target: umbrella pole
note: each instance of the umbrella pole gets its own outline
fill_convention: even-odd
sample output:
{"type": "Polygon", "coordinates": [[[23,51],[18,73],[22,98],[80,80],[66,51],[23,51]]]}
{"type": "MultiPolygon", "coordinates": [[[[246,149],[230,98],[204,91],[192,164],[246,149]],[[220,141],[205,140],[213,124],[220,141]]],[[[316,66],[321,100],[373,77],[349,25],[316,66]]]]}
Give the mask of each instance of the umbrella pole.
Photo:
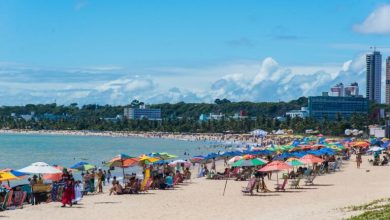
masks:
{"type": "Polygon", "coordinates": [[[226,190],[228,179],[227,177],[225,184],[224,190],[223,193],[223,197],[224,195],[226,190]]]}

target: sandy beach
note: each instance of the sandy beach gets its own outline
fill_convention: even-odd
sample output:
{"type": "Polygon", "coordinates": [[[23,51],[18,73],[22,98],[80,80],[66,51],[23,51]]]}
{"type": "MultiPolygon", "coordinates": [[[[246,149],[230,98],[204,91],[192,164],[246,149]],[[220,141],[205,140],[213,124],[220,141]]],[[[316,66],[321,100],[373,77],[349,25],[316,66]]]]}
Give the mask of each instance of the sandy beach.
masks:
{"type": "MultiPolygon", "coordinates": [[[[147,218],[154,219],[237,219],[245,216],[246,219],[342,219],[357,213],[343,212],[340,208],[369,202],[373,200],[390,196],[388,166],[374,167],[367,162],[368,157],[364,157],[362,167],[357,169],[354,161],[344,162],[342,170],[335,173],[317,177],[314,186],[304,186],[300,189],[289,189],[285,192],[257,193],[253,196],[244,196],[241,192],[241,187],[247,186],[247,181],[240,181],[228,180],[226,195],[222,196],[225,180],[207,180],[203,178],[195,178],[188,182],[180,185],[174,190],[149,190],[147,194],[131,195],[109,196],[108,193],[83,197],[82,203],[70,208],[60,208],[60,203],[53,203],[34,206],[26,205],[24,209],[2,212],[1,217],[10,217],[10,219],[100,219],[143,219],[147,218]]],[[[273,175],[273,180],[265,182],[270,190],[276,182],[276,175],[273,175]]]]}

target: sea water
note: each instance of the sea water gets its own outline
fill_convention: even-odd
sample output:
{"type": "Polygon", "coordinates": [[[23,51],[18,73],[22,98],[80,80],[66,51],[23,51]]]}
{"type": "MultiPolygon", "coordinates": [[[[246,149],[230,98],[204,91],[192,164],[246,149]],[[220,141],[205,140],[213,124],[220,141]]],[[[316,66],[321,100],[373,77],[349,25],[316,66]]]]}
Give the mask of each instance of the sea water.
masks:
{"type": "MultiPolygon", "coordinates": [[[[28,134],[0,134],[0,169],[7,168],[16,169],[20,169],[29,165],[34,162],[45,162],[51,165],[57,165],[69,167],[78,162],[83,161],[89,163],[106,170],[109,167],[104,167],[103,162],[108,161],[112,158],[121,153],[136,157],[142,154],[147,154],[153,152],[166,152],[179,156],[174,159],[187,159],[191,156],[206,154],[220,150],[208,142],[202,141],[186,141],[169,139],[155,138],[121,137],[91,136],[87,136],[28,134]]],[[[114,174],[121,176],[122,170],[117,168],[114,174]]],[[[130,168],[125,172],[133,172],[135,168],[130,168]]]]}

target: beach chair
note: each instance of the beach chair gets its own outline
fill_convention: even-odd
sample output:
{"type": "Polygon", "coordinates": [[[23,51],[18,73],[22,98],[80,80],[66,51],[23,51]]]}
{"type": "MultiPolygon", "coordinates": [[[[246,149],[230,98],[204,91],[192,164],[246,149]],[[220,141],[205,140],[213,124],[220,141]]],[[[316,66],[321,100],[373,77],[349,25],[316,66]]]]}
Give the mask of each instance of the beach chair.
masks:
{"type": "Polygon", "coordinates": [[[249,194],[253,195],[253,191],[255,186],[256,179],[254,178],[253,178],[249,180],[247,187],[243,187],[243,189],[241,190],[244,194],[251,193],[249,194]]]}
{"type": "Polygon", "coordinates": [[[8,190],[6,193],[5,198],[4,196],[4,200],[0,207],[0,210],[3,211],[7,210],[10,206],[12,202],[13,190],[8,190]]]}
{"type": "Polygon", "coordinates": [[[330,173],[331,171],[335,172],[337,168],[337,162],[332,162],[331,164],[330,162],[329,169],[330,173]]]}
{"type": "Polygon", "coordinates": [[[241,168],[237,167],[233,170],[234,171],[230,173],[229,171],[229,178],[233,177],[237,177],[238,173],[239,173],[239,169],[241,168]]]}
{"type": "Polygon", "coordinates": [[[288,179],[289,178],[285,177],[283,183],[281,184],[276,184],[275,190],[278,191],[285,191],[285,187],[288,181],[288,179]]]}
{"type": "Polygon", "coordinates": [[[172,177],[168,178],[167,176],[165,183],[168,189],[171,188],[173,189],[174,188],[174,184],[173,179],[172,177]]]}
{"type": "Polygon", "coordinates": [[[325,174],[326,171],[325,166],[326,165],[322,164],[319,169],[318,171],[318,175],[321,175],[325,174]]]}
{"type": "Polygon", "coordinates": [[[314,183],[313,182],[316,177],[316,175],[312,175],[308,177],[305,181],[305,185],[314,185],[314,183]]]}
{"type": "Polygon", "coordinates": [[[151,185],[152,185],[153,181],[151,178],[149,178],[146,183],[142,190],[139,192],[147,192],[151,185]]]}
{"type": "Polygon", "coordinates": [[[298,179],[292,180],[291,180],[290,184],[290,188],[292,188],[296,189],[300,188],[299,184],[302,178],[303,177],[298,177],[298,179]]]}
{"type": "Polygon", "coordinates": [[[337,165],[336,166],[336,170],[340,170],[340,168],[341,170],[342,160],[336,160],[337,165]]]}
{"type": "Polygon", "coordinates": [[[27,193],[23,191],[14,191],[14,195],[12,201],[12,203],[9,208],[10,209],[23,208],[23,205],[26,199],[27,195],[27,193]]]}

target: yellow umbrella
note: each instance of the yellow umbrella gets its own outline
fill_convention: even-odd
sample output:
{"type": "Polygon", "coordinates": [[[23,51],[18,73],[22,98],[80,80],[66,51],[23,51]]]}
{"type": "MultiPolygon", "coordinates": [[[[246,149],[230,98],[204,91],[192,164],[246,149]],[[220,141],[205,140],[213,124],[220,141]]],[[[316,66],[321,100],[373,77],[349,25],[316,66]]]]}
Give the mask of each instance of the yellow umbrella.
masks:
{"type": "Polygon", "coordinates": [[[21,178],[21,176],[17,176],[13,174],[10,172],[6,171],[2,171],[1,173],[0,171],[0,181],[5,181],[19,179],[21,178]]]}
{"type": "Polygon", "coordinates": [[[160,160],[159,158],[150,157],[145,155],[143,155],[139,157],[139,161],[142,162],[147,163],[145,164],[153,163],[160,160]]]}

